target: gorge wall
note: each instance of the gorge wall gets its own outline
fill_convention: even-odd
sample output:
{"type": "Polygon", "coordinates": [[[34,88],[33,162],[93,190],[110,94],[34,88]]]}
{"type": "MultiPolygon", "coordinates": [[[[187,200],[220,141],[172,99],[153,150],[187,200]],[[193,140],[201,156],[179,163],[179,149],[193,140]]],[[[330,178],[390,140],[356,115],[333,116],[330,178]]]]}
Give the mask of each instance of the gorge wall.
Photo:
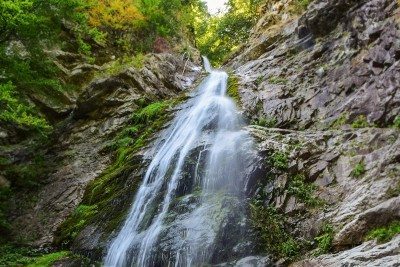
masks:
{"type": "MultiPolygon", "coordinates": [[[[220,255],[214,261],[222,266],[349,266],[397,266],[400,262],[400,235],[386,233],[400,221],[400,62],[400,6],[396,0],[314,0],[302,15],[294,15],[290,0],[264,4],[261,18],[252,31],[250,39],[224,66],[230,75],[228,92],[236,101],[249,125],[246,129],[253,135],[258,152],[257,161],[246,169],[248,181],[243,190],[246,194],[246,224],[253,226],[246,234],[239,231],[243,221],[234,220],[219,237],[220,255]],[[389,238],[378,239],[371,233],[380,228],[389,238]],[[257,244],[246,248],[246,238],[257,244]]],[[[161,130],[166,127],[180,103],[187,99],[187,95],[203,77],[198,58],[190,60],[179,55],[166,53],[148,55],[142,67],[121,68],[111,73],[104,73],[99,65],[81,64],[77,55],[59,51],[54,56],[68,78],[81,84],[81,90],[65,97],[65,103],[58,105],[38,98],[36,102],[58,122],[54,136],[48,144],[32,148],[28,141],[18,142],[18,138],[1,151],[0,156],[12,159],[9,164],[34,164],[37,153],[46,165],[42,173],[43,183],[38,189],[19,192],[9,199],[12,238],[16,243],[47,249],[70,250],[91,260],[69,256],[55,263],[56,266],[83,266],[87,262],[98,263],[104,256],[106,248],[121,226],[149,161],[149,148],[161,130]]],[[[6,143],[14,134],[0,127],[0,144],[6,143]]],[[[10,177],[0,176],[5,185],[10,177]]]]}

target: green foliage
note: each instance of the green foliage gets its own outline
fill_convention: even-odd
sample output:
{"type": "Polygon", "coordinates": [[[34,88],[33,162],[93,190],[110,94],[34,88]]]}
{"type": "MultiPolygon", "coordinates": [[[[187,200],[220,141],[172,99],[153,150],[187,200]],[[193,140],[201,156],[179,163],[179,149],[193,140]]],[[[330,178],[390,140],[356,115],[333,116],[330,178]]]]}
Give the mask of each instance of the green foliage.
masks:
{"type": "Polygon", "coordinates": [[[306,10],[308,6],[311,2],[313,0],[294,0],[293,3],[293,8],[295,13],[300,14],[306,10]]]}
{"type": "Polygon", "coordinates": [[[268,82],[272,84],[285,85],[288,83],[288,80],[285,78],[277,76],[271,76],[270,78],[269,76],[268,82]]]}
{"type": "Polygon", "coordinates": [[[358,116],[352,123],[351,126],[356,129],[360,128],[364,128],[372,126],[368,123],[368,122],[365,116],[363,115],[358,116]]]}
{"type": "Polygon", "coordinates": [[[90,222],[93,217],[98,211],[97,205],[79,205],[68,219],[64,221],[62,225],[60,234],[64,242],[69,242],[73,240],[79,233],[83,229],[86,224],[90,222]]]}
{"type": "Polygon", "coordinates": [[[52,266],[53,263],[66,257],[71,254],[69,253],[71,252],[64,251],[60,251],[62,252],[57,252],[41,256],[32,260],[34,261],[26,266],[28,267],[48,267],[52,266]]]}
{"type": "Polygon", "coordinates": [[[268,117],[260,116],[260,117],[256,119],[251,121],[252,126],[253,125],[256,125],[269,128],[273,128],[277,126],[277,119],[273,117],[268,117]]]}
{"type": "Polygon", "coordinates": [[[364,162],[361,162],[357,164],[356,165],[353,170],[352,169],[351,176],[352,176],[356,178],[358,178],[362,176],[366,171],[365,167],[366,167],[364,162]]]}
{"type": "Polygon", "coordinates": [[[286,170],[288,167],[289,161],[287,153],[282,152],[278,151],[275,151],[269,158],[268,156],[268,160],[273,167],[279,170],[286,170]]]}
{"type": "Polygon", "coordinates": [[[206,12],[207,10],[204,4],[198,4],[195,8],[194,12],[198,18],[194,20],[193,26],[194,26],[197,45],[202,54],[207,55],[211,62],[216,66],[220,65],[226,58],[240,47],[240,45],[246,41],[249,35],[251,27],[254,25],[258,18],[257,9],[262,1],[246,0],[229,0],[227,4],[228,12],[222,15],[216,16],[212,16],[206,12]]]}
{"type": "Polygon", "coordinates": [[[38,117],[35,113],[33,108],[24,103],[16,97],[15,86],[10,82],[4,84],[0,84],[0,121],[15,124],[19,127],[23,128],[27,130],[33,130],[43,134],[50,133],[51,127],[44,118],[38,117]]]}
{"type": "Polygon", "coordinates": [[[289,180],[288,188],[287,189],[287,193],[292,196],[296,197],[296,199],[310,206],[316,206],[321,204],[321,202],[318,198],[314,197],[314,192],[316,188],[315,184],[307,183],[305,181],[305,176],[302,174],[297,174],[289,180]]]}
{"type": "Polygon", "coordinates": [[[400,233],[400,221],[393,221],[388,225],[384,227],[377,228],[372,230],[366,235],[366,239],[369,240],[375,239],[380,243],[384,243],[389,241],[395,236],[400,233]]]}
{"type": "Polygon", "coordinates": [[[285,217],[272,206],[263,206],[260,202],[255,202],[250,205],[251,219],[252,225],[259,234],[263,249],[274,256],[276,258],[281,258],[283,257],[292,260],[296,258],[300,250],[300,245],[285,229],[285,217]]]}
{"type": "Polygon", "coordinates": [[[239,81],[238,77],[231,75],[229,75],[227,86],[227,95],[233,99],[238,104],[240,104],[240,95],[238,90],[239,86],[239,81]]]}
{"type": "Polygon", "coordinates": [[[335,119],[331,125],[331,128],[334,129],[339,129],[347,123],[348,119],[348,113],[344,112],[336,119],[335,119]]]}
{"type": "MultiPolygon", "coordinates": [[[[61,225],[56,242],[64,246],[69,245],[81,230],[90,223],[97,218],[98,211],[104,211],[112,207],[111,203],[115,197],[122,193],[125,188],[126,179],[138,166],[133,163],[135,152],[147,145],[152,136],[161,130],[170,117],[169,109],[186,99],[186,97],[177,97],[179,98],[148,104],[146,99],[139,99],[139,104],[144,106],[134,112],[130,123],[115,139],[106,149],[114,153],[114,159],[112,165],[105,170],[100,176],[90,183],[87,187],[82,205],[61,225]]],[[[107,223],[108,230],[112,231],[122,222],[125,215],[126,210],[117,211],[118,215],[110,219],[107,223]]]]}
{"type": "Polygon", "coordinates": [[[18,247],[11,245],[4,245],[0,247],[0,266],[16,266],[39,267],[49,267],[53,265],[53,263],[64,258],[73,256],[70,252],[66,251],[62,251],[46,254],[38,250],[27,247],[18,247]]]}
{"type": "Polygon", "coordinates": [[[400,116],[396,116],[393,122],[393,127],[399,129],[400,129],[400,116]]]}
{"type": "Polygon", "coordinates": [[[317,243],[317,250],[316,254],[319,255],[328,253],[331,249],[332,248],[332,244],[334,233],[334,231],[332,225],[328,224],[325,224],[322,228],[322,230],[319,236],[316,237],[315,240],[317,243]]]}
{"type": "Polygon", "coordinates": [[[116,75],[122,72],[122,71],[131,67],[138,69],[142,68],[143,67],[146,56],[141,53],[139,53],[133,56],[125,56],[118,59],[107,64],[107,68],[103,71],[99,72],[97,76],[101,77],[105,76],[116,75]]]}

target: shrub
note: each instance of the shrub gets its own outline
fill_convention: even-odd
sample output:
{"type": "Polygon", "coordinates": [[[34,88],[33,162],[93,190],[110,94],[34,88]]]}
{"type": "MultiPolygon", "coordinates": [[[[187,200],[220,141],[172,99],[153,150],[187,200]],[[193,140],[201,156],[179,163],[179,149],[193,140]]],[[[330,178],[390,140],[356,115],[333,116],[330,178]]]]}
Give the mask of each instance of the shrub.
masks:
{"type": "Polygon", "coordinates": [[[317,255],[328,253],[331,250],[332,246],[333,237],[334,233],[333,228],[330,224],[325,224],[322,228],[322,233],[318,236],[315,239],[317,243],[317,255]]]}
{"type": "Polygon", "coordinates": [[[273,128],[277,126],[277,119],[272,117],[262,117],[262,116],[257,119],[253,120],[252,120],[251,124],[269,128],[273,128]]]}
{"type": "Polygon", "coordinates": [[[301,174],[297,174],[291,179],[290,179],[287,190],[288,194],[293,196],[300,201],[310,206],[316,206],[320,204],[321,204],[321,200],[317,199],[319,198],[314,197],[314,192],[316,188],[315,184],[307,183],[305,181],[305,176],[301,174]]]}
{"type": "Polygon", "coordinates": [[[366,171],[365,168],[365,163],[363,162],[361,162],[357,164],[356,165],[353,170],[352,169],[351,176],[352,176],[356,178],[358,178],[362,176],[366,171]]]}
{"type": "Polygon", "coordinates": [[[275,151],[269,158],[269,160],[272,166],[277,169],[280,170],[285,170],[289,167],[288,166],[289,163],[288,156],[286,153],[278,151],[275,151]]]}
{"type": "Polygon", "coordinates": [[[356,129],[369,127],[371,126],[368,122],[366,117],[364,115],[360,115],[352,122],[351,126],[356,129]]]}
{"type": "Polygon", "coordinates": [[[377,228],[372,230],[366,235],[366,239],[369,240],[375,239],[380,243],[384,243],[390,241],[395,235],[400,234],[400,221],[393,221],[393,222],[388,225],[388,226],[377,228]]]}

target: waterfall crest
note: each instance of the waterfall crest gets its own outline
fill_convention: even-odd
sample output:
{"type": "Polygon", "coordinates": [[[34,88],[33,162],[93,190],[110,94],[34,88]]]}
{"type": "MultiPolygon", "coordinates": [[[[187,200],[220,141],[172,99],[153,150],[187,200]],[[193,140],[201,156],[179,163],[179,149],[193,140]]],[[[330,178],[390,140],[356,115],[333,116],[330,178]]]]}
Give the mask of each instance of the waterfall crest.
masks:
{"type": "Polygon", "coordinates": [[[110,246],[105,259],[105,266],[194,266],[210,262],[215,247],[214,243],[222,223],[234,203],[240,202],[240,193],[244,185],[243,178],[243,171],[251,160],[250,153],[252,146],[251,138],[242,128],[242,121],[235,104],[226,94],[228,76],[224,71],[213,70],[208,60],[204,58],[205,68],[209,75],[196,90],[190,100],[183,105],[170,126],[163,132],[154,148],[154,154],[133,202],[131,209],[122,228],[110,246]]]}

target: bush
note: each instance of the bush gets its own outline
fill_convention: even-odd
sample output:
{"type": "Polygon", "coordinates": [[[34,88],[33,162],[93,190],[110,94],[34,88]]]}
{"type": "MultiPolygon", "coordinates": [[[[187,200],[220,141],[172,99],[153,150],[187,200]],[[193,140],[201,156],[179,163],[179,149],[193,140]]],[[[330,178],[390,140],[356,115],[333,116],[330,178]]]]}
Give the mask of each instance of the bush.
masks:
{"type": "Polygon", "coordinates": [[[0,121],[14,124],[19,127],[28,130],[33,130],[43,134],[49,133],[52,128],[44,118],[35,115],[34,109],[23,102],[17,97],[16,91],[16,87],[10,82],[4,84],[0,84],[0,121]]]}
{"type": "Polygon", "coordinates": [[[334,233],[333,228],[330,224],[325,224],[322,228],[322,233],[318,236],[315,239],[317,243],[317,255],[329,253],[328,252],[331,250],[332,246],[333,237],[334,233]]]}
{"type": "Polygon", "coordinates": [[[279,170],[286,170],[288,167],[289,162],[287,153],[282,152],[278,151],[275,151],[268,159],[268,160],[273,167],[279,170]]]}
{"type": "Polygon", "coordinates": [[[352,169],[351,176],[352,176],[356,178],[358,178],[362,176],[366,171],[365,168],[365,163],[363,162],[361,162],[357,164],[356,165],[353,170],[352,169]]]}
{"type": "Polygon", "coordinates": [[[390,241],[395,235],[400,234],[400,221],[393,221],[393,222],[388,225],[388,226],[377,228],[372,230],[366,235],[366,239],[369,240],[375,239],[380,243],[384,243],[390,241]]]}

